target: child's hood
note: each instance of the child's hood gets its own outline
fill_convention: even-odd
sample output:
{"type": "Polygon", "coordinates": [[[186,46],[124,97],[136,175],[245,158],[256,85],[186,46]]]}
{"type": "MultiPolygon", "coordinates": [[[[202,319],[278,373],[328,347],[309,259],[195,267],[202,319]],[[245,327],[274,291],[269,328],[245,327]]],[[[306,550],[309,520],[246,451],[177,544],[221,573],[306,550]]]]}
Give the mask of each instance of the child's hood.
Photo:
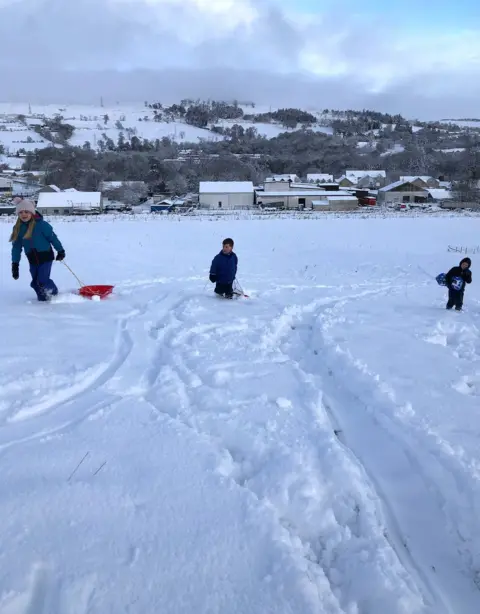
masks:
{"type": "Polygon", "coordinates": [[[464,263],[466,263],[468,266],[469,269],[471,266],[471,259],[468,257],[464,257],[460,262],[460,266],[464,263]]]}

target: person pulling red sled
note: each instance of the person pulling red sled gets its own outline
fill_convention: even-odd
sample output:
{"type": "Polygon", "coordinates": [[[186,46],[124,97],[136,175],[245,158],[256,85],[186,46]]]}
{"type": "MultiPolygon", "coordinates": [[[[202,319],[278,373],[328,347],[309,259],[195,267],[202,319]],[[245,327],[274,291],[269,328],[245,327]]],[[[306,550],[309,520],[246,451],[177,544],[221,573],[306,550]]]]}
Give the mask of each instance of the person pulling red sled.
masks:
{"type": "Polygon", "coordinates": [[[65,250],[50,224],[46,222],[36,209],[33,201],[18,198],[14,201],[16,205],[17,220],[14,226],[10,239],[12,246],[12,276],[14,280],[19,280],[19,266],[23,249],[30,266],[30,272],[32,280],[30,285],[37,295],[38,300],[44,302],[49,301],[51,297],[58,294],[58,288],[50,277],[53,260],[62,261],[65,257],[65,250]],[[52,245],[57,252],[56,259],[53,252],[52,245]]]}

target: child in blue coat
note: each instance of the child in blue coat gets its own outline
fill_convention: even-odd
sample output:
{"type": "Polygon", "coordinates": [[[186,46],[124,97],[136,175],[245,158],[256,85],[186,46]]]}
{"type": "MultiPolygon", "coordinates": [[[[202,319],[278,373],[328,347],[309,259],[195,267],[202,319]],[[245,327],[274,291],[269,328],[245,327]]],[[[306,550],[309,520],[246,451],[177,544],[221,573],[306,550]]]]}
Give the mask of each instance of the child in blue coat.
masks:
{"type": "Polygon", "coordinates": [[[223,247],[219,254],[217,254],[213,260],[211,265],[209,278],[211,282],[216,284],[215,293],[226,298],[233,298],[233,283],[236,277],[238,262],[238,257],[233,251],[234,243],[233,239],[228,238],[223,241],[223,247]]]}
{"type": "Polygon", "coordinates": [[[61,262],[65,257],[65,252],[63,247],[52,228],[35,209],[35,204],[29,200],[17,199],[16,204],[16,211],[18,218],[11,235],[12,249],[12,276],[14,280],[19,280],[19,265],[23,248],[29,263],[32,279],[31,286],[36,293],[39,301],[48,301],[53,296],[58,294],[58,288],[50,277],[51,270],[54,257],[53,246],[57,252],[56,260],[61,262]]]}

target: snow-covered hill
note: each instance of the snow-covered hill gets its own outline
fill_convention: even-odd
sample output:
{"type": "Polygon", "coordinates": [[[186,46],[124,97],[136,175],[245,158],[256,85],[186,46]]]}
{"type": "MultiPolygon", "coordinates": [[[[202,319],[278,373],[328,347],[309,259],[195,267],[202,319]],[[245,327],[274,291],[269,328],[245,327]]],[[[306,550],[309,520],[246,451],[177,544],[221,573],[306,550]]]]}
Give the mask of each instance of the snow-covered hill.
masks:
{"type": "MultiPolygon", "coordinates": [[[[475,282],[466,290],[465,313],[446,313],[444,291],[431,278],[461,258],[447,251],[448,244],[471,250],[478,245],[480,219],[447,217],[420,219],[225,220],[216,222],[143,218],[55,221],[55,227],[66,248],[68,263],[86,283],[115,283],[117,292],[109,301],[93,303],[65,293],[52,304],[33,303],[26,262],[22,262],[19,281],[0,275],[3,323],[0,357],[0,516],[3,522],[0,555],[0,613],[102,614],[106,612],[276,614],[477,614],[480,610],[478,579],[480,557],[478,460],[480,379],[480,286],[475,282]],[[234,237],[240,261],[239,277],[251,298],[232,302],[214,298],[207,276],[210,261],[226,235],[234,237]]],[[[55,262],[54,277],[64,293],[77,283],[64,266],[55,262]]],[[[8,264],[10,224],[0,219],[0,257],[8,264]]]]}
{"type": "MultiPolygon", "coordinates": [[[[198,128],[181,121],[154,121],[154,111],[142,104],[134,105],[97,106],[75,105],[35,105],[11,103],[0,103],[0,140],[9,154],[14,155],[20,149],[30,150],[51,144],[30,129],[41,122],[42,117],[52,118],[58,114],[64,118],[64,122],[73,126],[76,130],[69,142],[76,146],[83,146],[85,142],[89,142],[93,148],[105,135],[116,143],[121,132],[127,138],[132,135],[152,141],[167,137],[179,143],[186,142],[197,142],[201,139],[209,141],[217,141],[224,138],[208,129],[198,128]],[[19,114],[25,117],[25,125],[17,120],[19,114]],[[34,142],[27,142],[29,136],[34,142]]],[[[226,128],[239,124],[246,128],[254,126],[260,135],[270,138],[277,137],[280,133],[294,131],[285,128],[278,123],[256,123],[244,121],[223,120],[216,123],[226,128]]],[[[329,126],[319,125],[312,128],[331,135],[332,130],[329,126]]]]}

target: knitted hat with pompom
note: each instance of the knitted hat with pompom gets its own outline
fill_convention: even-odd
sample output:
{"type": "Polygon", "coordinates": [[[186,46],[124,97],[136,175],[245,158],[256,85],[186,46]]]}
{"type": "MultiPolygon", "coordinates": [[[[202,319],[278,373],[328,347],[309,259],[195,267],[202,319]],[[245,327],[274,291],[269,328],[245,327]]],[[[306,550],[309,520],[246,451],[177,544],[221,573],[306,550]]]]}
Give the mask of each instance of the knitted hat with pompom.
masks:
{"type": "Polygon", "coordinates": [[[35,215],[36,211],[34,202],[30,200],[17,198],[14,202],[16,206],[16,212],[17,216],[21,211],[26,211],[32,214],[33,215],[35,215]]]}

